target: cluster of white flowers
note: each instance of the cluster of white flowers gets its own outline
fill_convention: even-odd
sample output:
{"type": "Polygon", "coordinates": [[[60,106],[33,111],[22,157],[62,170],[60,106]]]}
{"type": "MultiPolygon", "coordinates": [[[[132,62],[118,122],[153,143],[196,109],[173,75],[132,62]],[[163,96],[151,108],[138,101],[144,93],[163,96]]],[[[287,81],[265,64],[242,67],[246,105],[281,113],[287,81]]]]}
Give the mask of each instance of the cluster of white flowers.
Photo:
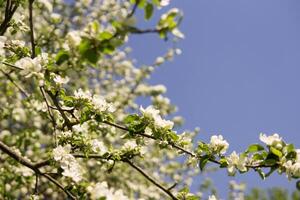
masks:
{"type": "Polygon", "coordinates": [[[97,94],[92,96],[90,92],[88,91],[83,91],[80,87],[80,89],[74,92],[74,96],[79,99],[86,99],[90,101],[94,105],[95,109],[99,110],[101,112],[106,112],[104,111],[110,112],[114,112],[115,110],[115,108],[113,104],[112,103],[108,103],[102,96],[98,95],[97,94]]]}
{"type": "Polygon", "coordinates": [[[46,53],[42,53],[33,59],[29,57],[26,57],[22,58],[15,63],[16,66],[23,69],[21,72],[21,74],[25,76],[25,78],[29,78],[34,75],[38,77],[39,78],[43,78],[43,74],[41,72],[43,68],[42,66],[48,63],[48,56],[46,53]]]}
{"type": "Polygon", "coordinates": [[[105,198],[107,200],[129,200],[129,198],[124,195],[122,190],[115,190],[111,188],[109,188],[107,182],[100,182],[102,183],[97,183],[97,184],[93,186],[89,186],[87,189],[90,194],[91,199],[93,200],[105,198]]]}
{"type": "Polygon", "coordinates": [[[210,140],[210,144],[209,145],[210,149],[217,153],[224,154],[225,154],[229,146],[228,142],[225,140],[224,140],[222,135],[213,135],[210,140]]]}
{"type": "Polygon", "coordinates": [[[286,171],[286,175],[289,180],[293,177],[300,177],[300,149],[298,149],[296,150],[297,154],[296,159],[294,163],[290,160],[289,160],[282,165],[284,166],[286,171]]]}
{"type": "Polygon", "coordinates": [[[97,153],[101,155],[105,154],[107,151],[107,149],[103,142],[96,139],[92,139],[90,143],[92,147],[92,150],[96,153],[97,153]]]}
{"type": "Polygon", "coordinates": [[[102,96],[98,95],[94,95],[92,99],[92,102],[95,107],[95,108],[101,112],[107,111],[110,112],[114,112],[116,110],[113,104],[111,103],[107,103],[105,99],[102,96]]]}
{"type": "Polygon", "coordinates": [[[291,160],[287,161],[286,164],[285,162],[283,166],[284,166],[286,170],[286,174],[289,180],[292,178],[290,177],[300,177],[300,162],[296,162],[294,163],[291,160]]]}
{"type": "Polygon", "coordinates": [[[174,125],[173,121],[167,120],[162,119],[160,115],[158,114],[161,112],[153,107],[154,106],[149,105],[145,110],[141,105],[140,109],[141,113],[146,117],[150,118],[154,120],[154,124],[156,127],[163,128],[172,129],[174,125]]]}
{"type": "Polygon", "coordinates": [[[71,150],[71,146],[70,145],[62,146],[60,145],[53,149],[53,156],[54,160],[59,162],[61,167],[64,171],[63,171],[62,175],[72,178],[73,181],[78,182],[82,179],[82,170],[79,164],[76,160],[74,156],[70,154],[71,150]]]}
{"type": "Polygon", "coordinates": [[[128,141],[123,145],[123,149],[128,150],[132,150],[136,148],[137,146],[136,142],[134,141],[128,141]]]}
{"type": "Polygon", "coordinates": [[[61,76],[56,74],[54,78],[53,77],[54,82],[55,82],[59,85],[65,84],[69,82],[70,78],[69,80],[69,77],[65,76],[67,77],[61,77],[61,76]]]}
{"type": "Polygon", "coordinates": [[[71,31],[67,34],[66,38],[69,46],[71,47],[75,47],[79,45],[81,41],[81,39],[80,32],[78,31],[71,31]]]}
{"type": "Polygon", "coordinates": [[[141,84],[136,88],[136,92],[139,94],[146,95],[152,94],[150,93],[161,94],[166,93],[167,90],[165,86],[160,84],[158,85],[150,86],[145,84],[141,84]]]}
{"type": "Polygon", "coordinates": [[[231,177],[232,176],[236,173],[236,168],[242,172],[248,171],[247,170],[246,164],[247,158],[244,156],[238,155],[234,150],[226,159],[228,163],[228,168],[227,166],[228,173],[231,177]]]}
{"type": "Polygon", "coordinates": [[[264,143],[269,146],[275,147],[277,149],[281,149],[282,147],[282,138],[276,133],[272,134],[274,135],[268,136],[265,134],[261,133],[259,137],[260,140],[264,143]]]}

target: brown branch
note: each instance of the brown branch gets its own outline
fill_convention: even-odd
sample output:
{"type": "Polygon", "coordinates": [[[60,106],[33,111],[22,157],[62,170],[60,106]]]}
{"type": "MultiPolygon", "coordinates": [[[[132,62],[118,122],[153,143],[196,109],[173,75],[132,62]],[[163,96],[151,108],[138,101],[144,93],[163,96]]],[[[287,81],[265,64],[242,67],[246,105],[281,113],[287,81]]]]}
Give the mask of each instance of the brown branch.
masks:
{"type": "Polygon", "coordinates": [[[36,56],[35,49],[34,31],[33,22],[33,4],[34,0],[29,0],[29,5],[28,10],[29,8],[28,12],[29,10],[29,20],[30,32],[31,48],[32,49],[31,58],[34,58],[36,56]]]}
{"type": "Polygon", "coordinates": [[[51,119],[53,126],[54,137],[55,141],[55,145],[57,145],[57,141],[56,126],[56,122],[54,116],[54,114],[53,114],[51,109],[49,108],[51,108],[49,104],[45,94],[44,87],[42,86],[40,86],[40,90],[45,103],[46,103],[48,113],[51,119]]]}
{"type": "Polygon", "coordinates": [[[11,24],[9,24],[13,16],[19,5],[18,1],[11,0],[7,0],[6,3],[5,13],[5,17],[3,21],[0,26],[0,36],[4,35],[7,29],[10,25],[11,24]]]}
{"type": "Polygon", "coordinates": [[[39,166],[31,162],[20,155],[12,150],[12,149],[2,142],[0,140],[0,150],[3,152],[8,155],[19,163],[29,168],[34,171],[37,175],[40,175],[44,177],[61,189],[70,199],[75,200],[77,199],[71,192],[67,190],[55,179],[47,174],[41,172],[37,166],[39,166]]]}
{"type": "Polygon", "coordinates": [[[71,122],[64,112],[65,112],[61,107],[59,104],[58,100],[57,99],[57,95],[52,94],[52,92],[50,91],[46,91],[48,95],[49,95],[52,100],[53,104],[55,105],[57,109],[60,113],[64,120],[64,125],[67,126],[68,130],[71,130],[72,132],[72,126],[76,124],[71,123],[71,122]]]}
{"type": "Polygon", "coordinates": [[[15,82],[15,80],[13,80],[13,79],[9,74],[5,72],[1,69],[0,70],[0,71],[6,76],[8,80],[10,80],[13,85],[15,85],[16,88],[26,97],[30,96],[29,95],[22,87],[15,82]]]}
{"type": "Polygon", "coordinates": [[[136,11],[138,7],[138,3],[139,4],[141,0],[136,0],[136,2],[133,7],[131,11],[127,16],[127,18],[129,18],[133,16],[136,11]]]}
{"type": "Polygon", "coordinates": [[[23,70],[23,68],[21,68],[15,65],[2,61],[0,61],[0,63],[1,63],[5,65],[19,70],[23,70]]]}
{"type": "Polygon", "coordinates": [[[179,200],[178,198],[171,193],[169,189],[166,188],[159,183],[155,180],[142,169],[133,163],[129,160],[128,159],[123,161],[128,164],[137,171],[141,174],[148,180],[152,183],[157,187],[160,189],[174,200],[179,200]]]}

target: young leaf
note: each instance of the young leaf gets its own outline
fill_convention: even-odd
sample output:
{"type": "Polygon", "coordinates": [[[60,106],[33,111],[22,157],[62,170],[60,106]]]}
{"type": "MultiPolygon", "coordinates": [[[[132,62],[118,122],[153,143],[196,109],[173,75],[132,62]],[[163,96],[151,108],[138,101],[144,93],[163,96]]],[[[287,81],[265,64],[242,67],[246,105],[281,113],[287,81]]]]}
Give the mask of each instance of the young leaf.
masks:
{"type": "Polygon", "coordinates": [[[270,147],[270,150],[272,153],[280,158],[282,157],[282,152],[277,149],[273,147],[270,147]]]}
{"type": "Polygon", "coordinates": [[[153,5],[154,4],[148,3],[147,4],[145,7],[144,12],[145,12],[145,16],[144,16],[146,20],[148,20],[152,17],[154,8],[153,5]]]}
{"type": "Polygon", "coordinates": [[[250,145],[246,151],[246,152],[251,153],[264,150],[264,147],[262,145],[258,144],[253,144],[251,145],[250,145]]]}
{"type": "Polygon", "coordinates": [[[203,171],[205,166],[209,160],[209,155],[205,155],[203,156],[202,156],[199,162],[199,166],[201,171],[203,171]]]}

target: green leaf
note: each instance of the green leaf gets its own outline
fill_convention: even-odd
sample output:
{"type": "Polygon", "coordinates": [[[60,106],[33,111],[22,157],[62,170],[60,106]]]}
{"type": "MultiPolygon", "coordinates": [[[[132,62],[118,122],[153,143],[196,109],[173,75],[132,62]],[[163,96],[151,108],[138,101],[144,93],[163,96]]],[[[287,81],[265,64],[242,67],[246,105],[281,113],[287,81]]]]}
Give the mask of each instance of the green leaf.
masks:
{"type": "Polygon", "coordinates": [[[131,114],[133,115],[127,115],[129,116],[125,117],[124,122],[125,124],[129,125],[135,122],[135,121],[139,121],[140,120],[140,116],[136,114],[131,114]]]}
{"type": "Polygon", "coordinates": [[[138,7],[142,9],[146,6],[147,0],[139,0],[138,7]]]}
{"type": "Polygon", "coordinates": [[[145,15],[146,16],[144,16],[146,20],[148,20],[152,17],[154,8],[153,5],[154,4],[148,3],[147,4],[144,9],[145,15]]]}
{"type": "Polygon", "coordinates": [[[264,160],[266,158],[262,155],[257,153],[258,154],[254,154],[252,158],[252,159],[256,161],[260,160],[264,160]]]}
{"type": "Polygon", "coordinates": [[[57,66],[58,65],[59,65],[63,63],[64,62],[69,59],[69,53],[66,51],[62,50],[58,52],[55,58],[57,66]]]}
{"type": "Polygon", "coordinates": [[[277,149],[273,147],[270,147],[270,150],[272,153],[280,158],[282,157],[282,152],[277,149]]]}
{"type": "Polygon", "coordinates": [[[99,35],[99,39],[102,40],[108,40],[112,38],[113,36],[113,34],[107,31],[103,31],[105,32],[101,32],[99,35]]]}
{"type": "Polygon", "coordinates": [[[300,181],[297,181],[296,183],[296,187],[299,191],[300,189],[300,181]]]}
{"type": "Polygon", "coordinates": [[[263,163],[268,166],[272,166],[277,164],[278,161],[274,159],[266,159],[263,163]]]}
{"type": "Polygon", "coordinates": [[[91,42],[91,41],[87,39],[83,39],[85,40],[82,40],[78,48],[81,55],[83,59],[85,59],[94,64],[98,61],[99,57],[98,53],[96,48],[92,47],[91,42]]]}
{"type": "Polygon", "coordinates": [[[295,148],[293,144],[289,144],[285,146],[284,147],[282,151],[284,154],[287,154],[294,151],[295,149],[295,148]]]}
{"type": "Polygon", "coordinates": [[[289,152],[286,156],[285,155],[286,159],[296,159],[297,155],[297,152],[293,151],[289,152]]]}
{"type": "Polygon", "coordinates": [[[265,180],[265,173],[260,169],[255,170],[257,171],[260,177],[264,180],[265,180]]]}
{"type": "Polygon", "coordinates": [[[270,176],[273,172],[277,170],[278,167],[277,166],[273,166],[273,168],[272,166],[270,170],[266,175],[265,173],[265,177],[266,177],[270,176]]]}
{"type": "Polygon", "coordinates": [[[246,151],[246,152],[251,153],[264,150],[264,147],[262,145],[258,144],[253,144],[251,145],[250,145],[246,151]]]}
{"type": "Polygon", "coordinates": [[[184,199],[188,200],[199,200],[199,197],[198,197],[194,195],[190,196],[189,196],[184,199]]]}
{"type": "Polygon", "coordinates": [[[222,158],[219,160],[220,164],[220,168],[224,168],[228,166],[228,163],[225,157],[223,158],[222,158]]]}
{"type": "Polygon", "coordinates": [[[209,157],[209,155],[205,155],[201,157],[199,163],[200,170],[203,171],[206,165],[209,160],[210,155],[209,157]]]}
{"type": "Polygon", "coordinates": [[[98,55],[96,50],[94,49],[88,49],[83,55],[84,59],[85,58],[90,62],[94,64],[96,64],[99,58],[99,55],[98,55]]]}

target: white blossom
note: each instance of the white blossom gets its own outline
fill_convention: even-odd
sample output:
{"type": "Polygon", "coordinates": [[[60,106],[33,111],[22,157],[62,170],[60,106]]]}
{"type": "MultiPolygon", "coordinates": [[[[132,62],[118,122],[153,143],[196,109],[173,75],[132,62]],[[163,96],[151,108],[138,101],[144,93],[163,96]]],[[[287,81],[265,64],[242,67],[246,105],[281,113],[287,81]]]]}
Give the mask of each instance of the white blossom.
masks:
{"type": "Polygon", "coordinates": [[[208,199],[209,200],[217,200],[216,196],[214,195],[210,195],[208,199]]]}
{"type": "Polygon", "coordinates": [[[229,145],[227,141],[223,139],[223,136],[221,135],[213,135],[210,140],[210,142],[209,147],[215,152],[223,154],[226,153],[227,148],[228,150],[229,145]]]}
{"type": "Polygon", "coordinates": [[[66,154],[68,155],[63,156],[62,160],[60,161],[61,167],[64,171],[63,171],[62,175],[72,178],[73,181],[78,182],[82,179],[82,172],[81,168],[79,164],[76,160],[74,156],[70,154],[66,154]]]}
{"type": "Polygon", "coordinates": [[[161,118],[160,114],[159,116],[160,111],[156,109],[151,105],[144,109],[141,105],[140,110],[145,117],[148,117],[153,119],[154,121],[154,125],[160,128],[165,128],[172,129],[174,125],[174,123],[173,122],[169,120],[165,120],[161,118]]]}
{"type": "Polygon", "coordinates": [[[29,57],[25,57],[23,58],[22,58],[15,63],[16,66],[23,69],[21,72],[22,75],[25,75],[26,78],[28,78],[32,76],[33,75],[37,75],[42,69],[42,67],[38,59],[36,58],[33,59],[29,57]]]}
{"type": "Polygon", "coordinates": [[[79,45],[81,41],[81,39],[80,32],[78,31],[72,31],[68,33],[66,37],[67,39],[67,41],[69,45],[70,46],[74,47],[79,45]]]}
{"type": "Polygon", "coordinates": [[[107,149],[103,142],[96,139],[93,139],[91,142],[92,150],[96,153],[98,153],[102,155],[107,152],[107,149]]]}
{"type": "Polygon", "coordinates": [[[135,149],[137,146],[136,142],[134,141],[127,141],[123,146],[124,149],[131,150],[135,149]]]}
{"type": "Polygon", "coordinates": [[[300,149],[296,149],[297,156],[296,157],[296,162],[300,163],[300,149]]]}
{"type": "Polygon", "coordinates": [[[88,91],[83,91],[81,88],[79,89],[78,90],[74,92],[74,96],[77,98],[82,99],[91,99],[92,96],[90,92],[88,91]]]}
{"type": "Polygon", "coordinates": [[[226,159],[228,163],[227,170],[228,170],[228,174],[232,176],[233,175],[235,174],[236,170],[236,168],[241,171],[243,172],[247,171],[246,162],[246,158],[243,156],[239,156],[234,150],[226,159]]]}
{"type": "Polygon", "coordinates": [[[266,145],[276,147],[274,148],[281,149],[282,147],[282,138],[276,133],[272,134],[274,135],[268,136],[265,134],[261,133],[259,137],[260,140],[266,144],[266,145]]]}
{"type": "Polygon", "coordinates": [[[62,175],[67,176],[65,177],[70,177],[73,181],[78,182],[82,179],[82,170],[79,164],[76,160],[74,156],[70,154],[71,149],[71,145],[67,145],[63,147],[63,146],[60,145],[53,150],[53,154],[54,160],[58,161],[59,162],[61,167],[64,171],[63,170],[62,175]]]}
{"type": "Polygon", "coordinates": [[[160,6],[163,7],[168,6],[170,4],[170,0],[161,0],[160,2],[160,6]]]}
{"type": "Polygon", "coordinates": [[[105,99],[102,96],[98,95],[94,95],[92,99],[92,102],[96,109],[97,109],[101,112],[107,111],[110,112],[114,112],[116,110],[113,104],[109,103],[107,103],[105,99]]]}
{"type": "Polygon", "coordinates": [[[104,182],[97,183],[97,184],[93,186],[89,186],[87,189],[90,194],[90,198],[93,200],[98,200],[96,199],[104,198],[107,200],[129,200],[128,197],[125,196],[122,190],[119,190],[121,189],[115,191],[111,188],[109,188],[107,182],[104,181],[104,182]]]}
{"type": "Polygon", "coordinates": [[[300,177],[300,163],[298,162],[297,162],[293,164],[294,163],[290,160],[287,161],[287,162],[283,164],[283,165],[285,169],[286,175],[289,180],[291,180],[291,179],[293,176],[298,177],[300,177]]]}
{"type": "Polygon", "coordinates": [[[184,39],[185,36],[184,35],[178,28],[174,28],[172,31],[172,34],[177,37],[183,39],[184,39]]]}
{"type": "Polygon", "coordinates": [[[67,145],[63,147],[63,146],[60,145],[58,146],[54,149],[53,150],[53,156],[56,161],[59,161],[63,159],[63,157],[70,153],[71,149],[71,145],[67,145]]]}
{"type": "Polygon", "coordinates": [[[165,61],[166,60],[162,57],[157,57],[155,61],[155,65],[160,65],[164,63],[165,61]]]}
{"type": "Polygon", "coordinates": [[[64,78],[59,75],[55,75],[54,79],[53,80],[58,84],[64,84],[68,83],[70,79],[66,76],[65,78],[64,76],[64,78]]]}

